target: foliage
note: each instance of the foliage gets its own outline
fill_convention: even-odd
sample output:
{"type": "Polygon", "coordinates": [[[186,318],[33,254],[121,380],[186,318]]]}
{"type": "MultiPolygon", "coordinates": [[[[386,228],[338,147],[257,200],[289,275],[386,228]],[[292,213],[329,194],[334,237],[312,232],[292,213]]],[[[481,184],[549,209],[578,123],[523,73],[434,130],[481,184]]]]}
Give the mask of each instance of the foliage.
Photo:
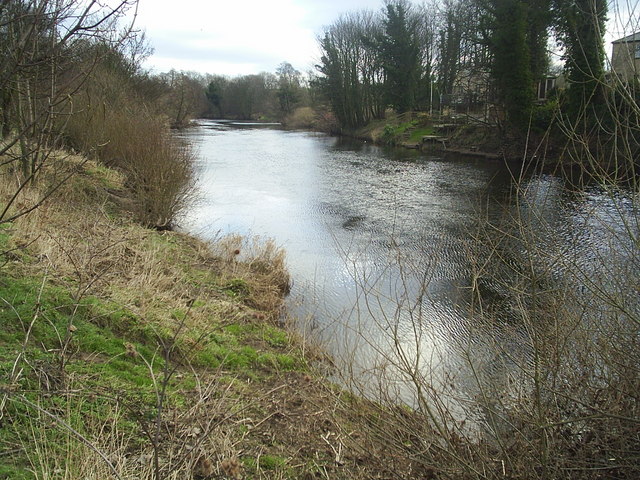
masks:
{"type": "Polygon", "coordinates": [[[528,2],[520,0],[450,0],[437,7],[426,5],[416,7],[404,0],[387,2],[379,14],[367,11],[348,13],[329,26],[318,40],[323,55],[317,69],[320,75],[314,80],[343,128],[353,130],[382,117],[388,105],[401,112],[417,108],[449,107],[472,114],[489,123],[507,121],[504,125],[514,133],[524,134],[529,126],[538,83],[546,76],[549,65],[547,42],[552,28],[565,51],[565,62],[571,86],[580,85],[568,92],[567,99],[575,119],[589,105],[597,104],[597,84],[602,81],[602,38],[606,8],[601,2],[566,3],[547,0],[528,2]],[[480,110],[481,105],[495,106],[480,110]]]}
{"type": "Polygon", "coordinates": [[[228,82],[227,78],[220,76],[215,76],[209,82],[205,93],[208,101],[213,106],[215,110],[213,110],[214,115],[224,117],[224,112],[222,108],[222,101],[224,93],[225,88],[228,82]]]}
{"type": "MultiPolygon", "coordinates": [[[[136,35],[129,25],[122,31],[117,23],[135,2],[126,0],[107,7],[93,0],[82,6],[75,2],[11,2],[0,7],[0,18],[15,54],[2,57],[1,89],[4,93],[2,111],[2,131],[7,137],[0,151],[11,165],[20,166],[21,182],[17,187],[17,194],[42,169],[55,150],[65,144],[124,169],[128,176],[128,185],[137,197],[132,209],[144,224],[166,227],[173,223],[186,202],[193,177],[191,153],[171,139],[164,125],[164,115],[169,115],[174,125],[183,126],[196,109],[194,95],[204,97],[200,84],[189,76],[172,72],[165,79],[153,78],[141,71],[139,63],[149,52],[143,35],[136,35]]],[[[42,198],[23,206],[22,211],[13,211],[13,216],[27,213],[39,206],[69,178],[61,177],[42,198]]],[[[17,197],[9,201],[1,216],[5,219],[10,207],[17,197]]]]}
{"type": "Polygon", "coordinates": [[[379,59],[385,76],[384,90],[387,101],[399,114],[415,109],[417,86],[421,74],[420,51],[417,39],[417,22],[407,2],[398,0],[398,1],[386,3],[386,10],[383,22],[383,32],[377,40],[377,47],[379,59]]]}
{"type": "Polygon", "coordinates": [[[396,128],[389,124],[386,124],[380,137],[380,139],[384,144],[389,145],[395,145],[397,142],[397,137],[396,128]]]}
{"type": "Polygon", "coordinates": [[[490,47],[493,52],[492,75],[496,84],[498,94],[501,98],[505,108],[508,120],[521,129],[526,129],[533,100],[533,81],[530,69],[529,49],[527,43],[526,35],[528,26],[523,3],[519,0],[497,0],[493,2],[493,28],[490,40],[490,47]]]}
{"type": "Polygon", "coordinates": [[[554,3],[559,40],[565,49],[565,68],[567,72],[570,86],[567,92],[567,112],[574,122],[586,111],[591,118],[594,113],[594,106],[601,104],[603,91],[601,87],[604,76],[604,43],[605,25],[607,10],[607,2],[603,0],[578,0],[570,3],[559,1],[554,3]]]}
{"type": "Polygon", "coordinates": [[[303,129],[321,131],[331,131],[330,127],[321,124],[321,116],[319,112],[310,107],[298,107],[292,111],[289,115],[283,118],[282,123],[286,128],[297,129],[303,129]]]}
{"type": "Polygon", "coordinates": [[[505,111],[507,120],[511,127],[522,132],[528,128],[537,83],[541,80],[546,72],[547,59],[546,50],[546,43],[550,21],[549,3],[544,1],[536,2],[524,2],[520,0],[478,0],[481,16],[482,41],[486,43],[491,54],[490,68],[497,99],[505,111]]]}
{"type": "Polygon", "coordinates": [[[557,99],[551,99],[543,104],[534,106],[531,113],[531,119],[530,123],[532,131],[538,134],[542,134],[550,130],[559,112],[559,100],[557,99]]]}

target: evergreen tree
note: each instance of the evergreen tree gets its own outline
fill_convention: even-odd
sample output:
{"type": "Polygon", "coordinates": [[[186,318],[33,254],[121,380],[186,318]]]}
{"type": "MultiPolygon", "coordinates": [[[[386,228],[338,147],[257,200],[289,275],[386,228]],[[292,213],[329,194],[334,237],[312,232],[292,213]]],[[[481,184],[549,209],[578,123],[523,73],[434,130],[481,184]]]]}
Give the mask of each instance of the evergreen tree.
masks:
{"type": "Polygon", "coordinates": [[[549,68],[549,60],[547,44],[549,37],[549,29],[552,23],[553,15],[551,9],[551,0],[530,0],[522,5],[526,7],[527,35],[527,41],[530,63],[530,70],[534,84],[545,78],[549,68]]]}
{"type": "Polygon", "coordinates": [[[602,91],[601,87],[604,74],[604,38],[607,9],[607,0],[576,0],[569,2],[562,0],[555,0],[556,25],[559,39],[565,50],[565,68],[569,85],[567,92],[567,110],[571,118],[576,118],[587,112],[591,115],[595,113],[594,109],[601,103],[602,91]]]}
{"type": "Polygon", "coordinates": [[[491,75],[496,92],[496,97],[504,108],[506,119],[512,126],[522,130],[528,128],[529,119],[535,97],[535,88],[546,72],[547,64],[546,45],[550,21],[549,0],[478,0],[482,15],[480,32],[491,54],[491,75]]]}
{"type": "Polygon", "coordinates": [[[217,110],[216,113],[221,116],[224,116],[224,112],[222,107],[222,103],[225,89],[228,84],[228,80],[221,76],[215,76],[209,83],[205,92],[207,98],[210,104],[217,110]]]}
{"type": "Polygon", "coordinates": [[[516,127],[526,128],[533,102],[533,86],[529,50],[527,42],[527,24],[526,11],[521,0],[494,0],[493,18],[493,31],[491,36],[490,45],[493,55],[492,74],[498,94],[504,105],[507,120],[516,127]]]}
{"type": "Polygon", "coordinates": [[[383,21],[384,31],[378,41],[380,59],[385,76],[385,92],[388,103],[398,112],[405,112],[414,109],[421,67],[419,43],[417,37],[417,24],[411,13],[410,4],[402,0],[398,0],[386,4],[386,17],[383,21]]]}

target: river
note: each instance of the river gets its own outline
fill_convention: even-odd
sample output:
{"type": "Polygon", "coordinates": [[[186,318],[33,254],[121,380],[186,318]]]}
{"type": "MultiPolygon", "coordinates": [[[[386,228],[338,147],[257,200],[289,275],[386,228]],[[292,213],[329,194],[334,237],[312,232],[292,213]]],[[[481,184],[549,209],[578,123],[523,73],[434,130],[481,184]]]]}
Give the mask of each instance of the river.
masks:
{"type": "MultiPolygon", "coordinates": [[[[612,193],[596,186],[569,188],[567,178],[548,174],[531,174],[516,185],[514,178],[520,176],[517,165],[507,166],[504,162],[445,157],[437,152],[429,154],[411,150],[381,148],[370,144],[306,132],[290,132],[267,126],[202,120],[199,125],[181,134],[196,148],[199,158],[199,200],[184,222],[186,230],[209,240],[231,233],[272,239],[285,250],[293,284],[288,306],[304,331],[329,349],[358,391],[364,389],[357,380],[367,377],[365,389],[415,403],[415,393],[406,387],[406,377],[419,372],[421,382],[455,385],[456,392],[470,392],[479,375],[496,375],[528,356],[527,326],[518,321],[520,305],[508,285],[529,268],[541,273],[547,282],[564,282],[571,272],[571,289],[580,292],[587,280],[605,276],[611,285],[615,276],[603,266],[617,264],[637,278],[637,222],[636,196],[626,191],[612,193]],[[468,372],[471,355],[477,368],[468,372]],[[536,248],[533,263],[528,248],[536,248]],[[483,293],[477,300],[472,292],[483,293]],[[500,342],[499,353],[493,346],[500,342]]],[[[627,291],[625,284],[615,285],[613,289],[627,291]]]]}

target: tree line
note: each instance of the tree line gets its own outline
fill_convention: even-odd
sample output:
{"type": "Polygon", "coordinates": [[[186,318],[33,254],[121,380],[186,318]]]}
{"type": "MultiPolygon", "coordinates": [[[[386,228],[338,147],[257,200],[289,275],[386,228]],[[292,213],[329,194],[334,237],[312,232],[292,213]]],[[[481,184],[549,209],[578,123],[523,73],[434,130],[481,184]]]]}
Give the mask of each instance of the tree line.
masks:
{"type": "Polygon", "coordinates": [[[309,104],[310,100],[309,84],[306,77],[289,63],[284,61],[277,68],[275,73],[263,72],[256,74],[236,76],[232,78],[220,75],[211,75],[207,77],[206,88],[206,96],[209,102],[209,109],[206,114],[213,117],[223,118],[281,120],[293,112],[296,107],[309,104]]]}
{"type": "Polygon", "coordinates": [[[173,126],[178,128],[188,125],[190,120],[198,117],[225,118],[243,120],[262,120],[279,121],[294,111],[296,107],[310,104],[311,96],[307,77],[284,60],[277,68],[275,73],[267,72],[229,77],[231,76],[174,70],[154,75],[143,72],[147,81],[155,84],[155,89],[158,93],[163,92],[157,99],[157,104],[168,116],[173,126]]]}
{"type": "Polygon", "coordinates": [[[526,128],[534,112],[538,82],[549,74],[550,62],[547,45],[552,35],[562,52],[567,80],[571,86],[565,99],[568,111],[576,115],[597,97],[604,73],[604,54],[603,39],[607,5],[604,0],[533,0],[448,0],[415,5],[406,0],[388,0],[380,11],[347,12],[327,28],[319,39],[322,56],[317,67],[319,74],[314,81],[331,106],[341,126],[348,129],[359,127],[374,119],[382,117],[389,106],[397,112],[438,109],[445,105],[463,104],[468,107],[491,104],[497,109],[496,117],[513,127],[526,128]]]}
{"type": "Polygon", "coordinates": [[[12,0],[0,3],[0,39],[7,47],[0,52],[0,136],[5,142],[0,154],[19,146],[19,164],[25,178],[35,174],[44,157],[46,149],[64,145],[103,152],[109,148],[97,148],[105,139],[87,137],[89,127],[108,117],[106,111],[141,112],[174,127],[186,126],[193,117],[203,116],[248,119],[283,120],[301,106],[329,107],[342,130],[356,128],[384,116],[389,107],[400,113],[413,110],[434,111],[444,107],[474,109],[485,108],[484,117],[523,130],[537,117],[536,86],[549,72],[550,62],[547,47],[552,37],[561,48],[569,88],[561,98],[565,111],[576,119],[590,109],[597,113],[604,70],[603,34],[607,8],[605,0],[445,0],[417,5],[405,0],[388,0],[379,11],[362,11],[343,14],[318,37],[321,54],[316,71],[303,74],[286,61],[273,72],[233,77],[173,71],[154,75],[142,69],[142,62],[152,51],[143,34],[122,22],[137,5],[136,0],[122,0],[106,6],[96,0],[81,2],[70,0],[12,0]]]}

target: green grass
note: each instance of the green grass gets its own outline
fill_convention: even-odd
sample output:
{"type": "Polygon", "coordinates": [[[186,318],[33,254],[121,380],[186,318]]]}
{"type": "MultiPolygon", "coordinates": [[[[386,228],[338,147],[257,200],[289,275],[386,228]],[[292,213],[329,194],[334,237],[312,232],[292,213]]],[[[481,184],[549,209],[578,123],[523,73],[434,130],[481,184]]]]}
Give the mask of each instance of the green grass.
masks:
{"type": "Polygon", "coordinates": [[[251,376],[260,376],[260,371],[270,372],[279,371],[304,370],[305,366],[297,355],[286,351],[290,348],[290,342],[288,334],[283,330],[265,323],[233,323],[212,331],[203,336],[201,332],[192,332],[193,335],[204,339],[198,348],[192,360],[193,365],[211,368],[220,368],[251,376]]]}
{"type": "Polygon", "coordinates": [[[287,467],[287,460],[279,456],[273,455],[262,455],[257,458],[249,457],[242,458],[242,462],[245,467],[250,473],[259,469],[268,470],[278,470],[287,467]]]}
{"type": "Polygon", "coordinates": [[[229,296],[233,298],[244,298],[250,294],[250,288],[244,279],[235,278],[231,280],[225,285],[220,289],[229,296]]]}
{"type": "MultiPolygon", "coordinates": [[[[0,282],[0,349],[0,375],[10,390],[21,393],[11,395],[3,413],[6,420],[0,424],[0,450],[17,452],[5,459],[0,474],[0,478],[34,478],[28,458],[32,441],[47,445],[52,455],[64,454],[56,451],[60,433],[60,428],[42,428],[51,424],[50,420],[42,419],[43,425],[36,425],[41,438],[32,438],[33,423],[43,415],[20,399],[24,398],[63,418],[81,432],[85,430],[84,422],[108,417],[98,400],[87,401],[83,398],[88,392],[95,396],[137,395],[143,401],[138,404],[152,406],[155,402],[152,375],[140,356],[150,359],[153,355],[152,349],[143,343],[127,342],[116,333],[135,320],[130,314],[96,298],[89,298],[81,302],[74,301],[69,288],[51,284],[45,279],[27,276],[13,277],[7,270],[0,282]],[[79,392],[69,396],[61,394],[69,390],[79,392]],[[135,357],[129,355],[132,348],[138,353],[135,357]],[[82,379],[81,385],[75,385],[75,379],[82,379]]],[[[164,362],[157,357],[153,364],[156,376],[164,362]]],[[[176,388],[168,396],[177,396],[176,388]]]]}
{"type": "Polygon", "coordinates": [[[410,142],[421,142],[423,137],[429,135],[435,135],[435,130],[430,126],[425,126],[423,127],[419,127],[412,130],[409,139],[410,142]]]}
{"type": "Polygon", "coordinates": [[[419,143],[423,136],[434,134],[433,126],[425,125],[423,120],[416,119],[409,122],[405,122],[397,124],[393,124],[389,123],[385,125],[380,140],[384,143],[391,145],[396,145],[406,141],[413,143],[419,143]]]}

